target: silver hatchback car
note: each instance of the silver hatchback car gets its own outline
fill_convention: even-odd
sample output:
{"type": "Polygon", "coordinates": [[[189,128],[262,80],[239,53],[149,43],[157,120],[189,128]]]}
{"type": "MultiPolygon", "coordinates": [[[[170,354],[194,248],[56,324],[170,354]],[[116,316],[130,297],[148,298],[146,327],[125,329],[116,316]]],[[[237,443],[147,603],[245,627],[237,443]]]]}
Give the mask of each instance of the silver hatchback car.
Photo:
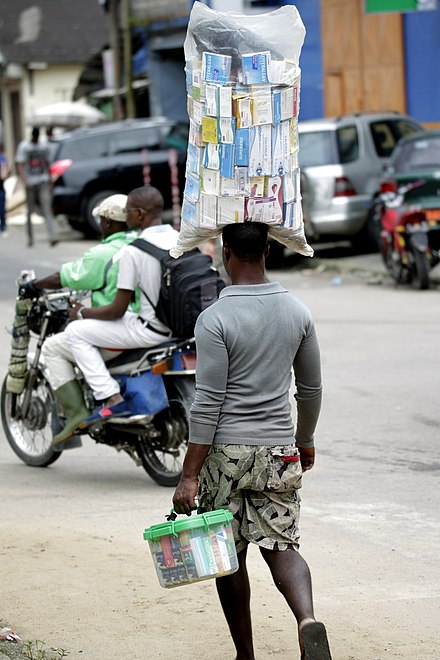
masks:
{"type": "Polygon", "coordinates": [[[310,240],[333,240],[347,238],[358,248],[370,249],[375,247],[374,228],[369,224],[368,214],[372,198],[377,190],[389,157],[395,146],[402,137],[424,130],[422,126],[410,117],[395,112],[371,113],[363,112],[331,118],[299,121],[299,162],[301,169],[301,190],[306,234],[310,240]]]}

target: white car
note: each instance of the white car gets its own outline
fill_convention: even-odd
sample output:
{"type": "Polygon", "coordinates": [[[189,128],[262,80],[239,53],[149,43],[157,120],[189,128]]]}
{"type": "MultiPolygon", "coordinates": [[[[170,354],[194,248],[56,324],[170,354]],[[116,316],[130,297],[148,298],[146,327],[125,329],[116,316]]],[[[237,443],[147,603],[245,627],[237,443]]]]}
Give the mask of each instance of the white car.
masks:
{"type": "Polygon", "coordinates": [[[362,112],[331,118],[299,121],[299,162],[301,170],[301,190],[306,234],[310,240],[325,240],[348,239],[359,248],[370,249],[375,247],[374,233],[368,219],[372,198],[377,190],[389,157],[398,141],[404,136],[423,131],[423,127],[410,117],[397,113],[372,113],[362,112]]]}

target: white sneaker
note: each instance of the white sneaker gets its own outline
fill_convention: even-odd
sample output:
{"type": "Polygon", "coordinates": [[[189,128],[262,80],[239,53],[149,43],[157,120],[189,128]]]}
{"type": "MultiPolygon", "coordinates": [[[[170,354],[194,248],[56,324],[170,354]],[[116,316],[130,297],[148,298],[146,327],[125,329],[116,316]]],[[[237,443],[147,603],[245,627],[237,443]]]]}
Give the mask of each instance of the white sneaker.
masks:
{"type": "Polygon", "coordinates": [[[0,232],[1,239],[2,238],[8,238],[9,236],[9,234],[7,230],[0,232]]]}

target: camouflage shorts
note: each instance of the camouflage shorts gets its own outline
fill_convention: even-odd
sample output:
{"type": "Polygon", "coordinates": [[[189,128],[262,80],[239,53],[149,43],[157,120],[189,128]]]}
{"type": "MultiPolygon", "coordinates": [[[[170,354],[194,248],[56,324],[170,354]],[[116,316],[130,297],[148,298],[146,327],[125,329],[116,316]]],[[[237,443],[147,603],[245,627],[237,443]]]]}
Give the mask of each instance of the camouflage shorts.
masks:
{"type": "Polygon", "coordinates": [[[299,490],[302,480],[302,471],[298,450],[294,445],[269,447],[263,446],[214,444],[210,450],[200,474],[199,481],[200,485],[199,494],[200,506],[203,511],[228,507],[234,516],[232,525],[238,553],[250,542],[271,550],[282,550],[299,547],[299,537],[298,524],[300,504],[299,490]]]}

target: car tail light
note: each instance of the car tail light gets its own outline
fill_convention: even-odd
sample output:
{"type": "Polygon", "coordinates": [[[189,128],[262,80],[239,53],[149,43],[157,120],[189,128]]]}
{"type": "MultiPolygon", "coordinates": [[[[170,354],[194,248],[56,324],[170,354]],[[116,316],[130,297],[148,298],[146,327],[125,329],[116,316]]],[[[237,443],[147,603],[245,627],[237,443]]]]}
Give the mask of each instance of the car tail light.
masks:
{"type": "Polygon", "coordinates": [[[398,188],[397,183],[395,180],[386,180],[381,183],[380,189],[380,193],[397,193],[398,188]]]}
{"type": "Polygon", "coordinates": [[[356,195],[357,193],[355,189],[350,181],[347,177],[337,177],[335,180],[335,184],[334,197],[347,197],[356,195]]]}
{"type": "Polygon", "coordinates": [[[70,159],[64,159],[54,162],[50,167],[50,171],[51,177],[53,182],[64,174],[65,172],[74,162],[70,159]]]}

